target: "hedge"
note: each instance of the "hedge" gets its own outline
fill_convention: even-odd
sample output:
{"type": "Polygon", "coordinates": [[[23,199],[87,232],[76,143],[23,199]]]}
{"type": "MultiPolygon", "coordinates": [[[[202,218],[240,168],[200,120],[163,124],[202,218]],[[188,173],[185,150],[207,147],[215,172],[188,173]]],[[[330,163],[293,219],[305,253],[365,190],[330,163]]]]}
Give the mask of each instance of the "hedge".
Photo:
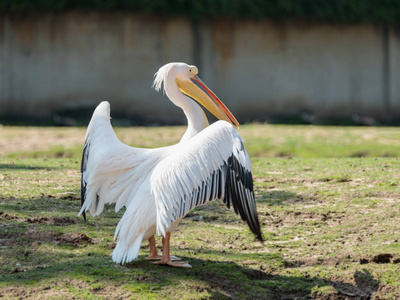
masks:
{"type": "Polygon", "coordinates": [[[297,20],[353,23],[400,24],[400,0],[394,0],[50,0],[0,0],[0,11],[5,12],[55,11],[77,10],[128,11],[165,14],[183,16],[197,20],[209,17],[245,18],[260,19],[266,18],[280,20],[297,20]]]}

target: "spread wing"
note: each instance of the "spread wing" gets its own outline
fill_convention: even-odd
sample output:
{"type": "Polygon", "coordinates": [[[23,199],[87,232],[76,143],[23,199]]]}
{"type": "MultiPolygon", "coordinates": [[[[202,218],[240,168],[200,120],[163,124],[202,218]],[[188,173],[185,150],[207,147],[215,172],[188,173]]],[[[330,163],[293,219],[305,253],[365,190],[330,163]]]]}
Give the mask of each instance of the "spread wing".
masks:
{"type": "Polygon", "coordinates": [[[165,149],[148,149],[134,148],[124,144],[117,138],[110,123],[110,106],[108,102],[102,102],[96,109],[88,127],[82,156],[81,167],[81,208],[80,212],[85,218],[85,214],[88,210],[93,216],[100,214],[103,210],[105,204],[117,203],[115,208],[117,212],[121,207],[128,205],[139,187],[157,163],[165,149]]]}
{"type": "Polygon", "coordinates": [[[228,207],[233,206],[235,213],[240,215],[261,242],[262,237],[256,208],[250,159],[244,147],[240,136],[233,126],[223,121],[219,121],[205,129],[188,141],[180,143],[178,147],[166,157],[155,167],[150,179],[151,191],[156,200],[157,212],[157,233],[164,235],[171,227],[172,223],[183,217],[192,209],[215,199],[221,199],[228,207]]]}

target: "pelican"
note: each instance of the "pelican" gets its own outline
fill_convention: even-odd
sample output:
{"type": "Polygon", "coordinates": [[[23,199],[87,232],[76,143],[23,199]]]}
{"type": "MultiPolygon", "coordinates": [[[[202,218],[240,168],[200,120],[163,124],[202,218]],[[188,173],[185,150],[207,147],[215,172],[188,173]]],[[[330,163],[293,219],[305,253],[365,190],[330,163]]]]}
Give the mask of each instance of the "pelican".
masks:
{"type": "Polygon", "coordinates": [[[116,228],[115,235],[116,245],[111,258],[117,263],[127,263],[137,258],[142,241],[149,240],[150,254],[147,258],[159,264],[190,268],[190,264],[170,255],[170,237],[181,219],[191,210],[215,199],[222,199],[229,209],[232,204],[236,214],[240,215],[258,240],[263,241],[256,209],[250,160],[240,136],[234,126],[240,126],[234,116],[215,94],[199,79],[197,67],[183,63],[169,63],[160,68],[155,75],[153,87],[158,91],[163,87],[165,93],[172,102],[183,110],[188,120],[188,128],[177,145],[153,149],[135,148],[124,144],[117,138],[110,123],[110,104],[105,101],[100,103],[94,112],[87,129],[81,164],[81,209],[79,213],[86,219],[86,212],[90,212],[93,217],[102,213],[105,204],[115,204],[116,211],[125,206],[126,210],[116,228]],[[196,102],[201,104],[220,120],[210,125],[203,110],[196,102]],[[162,256],[158,255],[154,238],[155,234],[163,236],[163,247],[162,256]]]}

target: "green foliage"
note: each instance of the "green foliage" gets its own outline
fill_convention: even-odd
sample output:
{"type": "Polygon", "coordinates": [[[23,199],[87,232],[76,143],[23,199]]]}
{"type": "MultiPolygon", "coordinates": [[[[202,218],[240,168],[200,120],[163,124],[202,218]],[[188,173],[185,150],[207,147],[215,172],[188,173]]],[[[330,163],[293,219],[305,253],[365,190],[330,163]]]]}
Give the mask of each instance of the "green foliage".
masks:
{"type": "Polygon", "coordinates": [[[183,16],[193,19],[200,19],[210,17],[246,18],[270,18],[280,20],[293,19],[350,23],[370,22],[384,24],[394,24],[400,21],[400,2],[392,0],[326,0],[322,1],[304,0],[181,0],[63,0],[56,1],[40,0],[0,0],[0,10],[7,11],[40,11],[44,10],[54,11],[77,10],[125,10],[129,11],[183,16]]]}

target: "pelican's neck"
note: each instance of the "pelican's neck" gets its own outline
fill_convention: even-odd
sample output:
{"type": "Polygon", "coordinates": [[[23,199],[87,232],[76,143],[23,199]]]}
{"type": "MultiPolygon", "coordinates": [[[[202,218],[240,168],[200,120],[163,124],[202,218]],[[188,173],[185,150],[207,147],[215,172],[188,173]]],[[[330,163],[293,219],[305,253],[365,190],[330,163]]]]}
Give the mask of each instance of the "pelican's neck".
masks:
{"type": "Polygon", "coordinates": [[[195,101],[184,94],[180,91],[177,85],[174,80],[169,80],[166,86],[166,93],[169,99],[177,106],[181,108],[184,112],[187,118],[188,122],[188,127],[186,131],[181,140],[181,142],[190,139],[209,125],[208,120],[203,110],[195,101]]]}

